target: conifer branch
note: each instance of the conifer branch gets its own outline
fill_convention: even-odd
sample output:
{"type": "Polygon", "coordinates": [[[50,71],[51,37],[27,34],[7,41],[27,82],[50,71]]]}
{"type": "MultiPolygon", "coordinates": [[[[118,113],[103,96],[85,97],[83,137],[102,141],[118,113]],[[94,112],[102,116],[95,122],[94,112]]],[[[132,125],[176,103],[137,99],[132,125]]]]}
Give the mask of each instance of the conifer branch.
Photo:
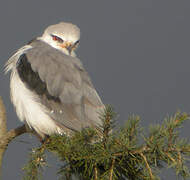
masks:
{"type": "MultiPolygon", "coordinates": [[[[71,174],[78,174],[83,180],[92,179],[96,180],[101,179],[109,180],[126,178],[130,180],[139,180],[154,179],[156,175],[154,170],[163,167],[162,162],[167,163],[169,167],[175,168],[176,174],[185,178],[190,177],[189,168],[185,166],[188,157],[190,157],[190,144],[187,140],[179,139],[178,130],[184,121],[189,119],[189,115],[177,112],[174,116],[168,117],[163,124],[150,127],[149,133],[145,137],[141,130],[139,124],[140,117],[136,116],[131,116],[123,128],[113,132],[113,119],[115,118],[115,114],[109,105],[105,110],[101,117],[103,124],[102,126],[97,133],[96,129],[85,129],[80,132],[75,133],[71,137],[56,135],[51,136],[43,145],[38,148],[33,149],[29,163],[24,168],[26,174],[24,179],[30,180],[37,180],[46,165],[46,156],[45,151],[47,150],[54,153],[65,165],[59,171],[66,179],[70,179],[71,174]],[[144,142],[139,143],[139,138],[143,136],[144,137],[144,142]],[[100,130],[102,136],[98,135],[100,130]]],[[[6,150],[8,143],[12,141],[14,138],[24,133],[29,132],[24,125],[9,131],[6,130],[0,138],[0,147],[6,150]]],[[[5,116],[5,112],[0,106],[0,120],[2,117],[2,111],[5,116]]]]}
{"type": "MultiPolygon", "coordinates": [[[[44,148],[51,152],[54,152],[60,159],[60,160],[69,165],[69,173],[78,174],[83,180],[90,179],[98,180],[96,179],[108,180],[126,178],[130,180],[138,180],[155,179],[156,177],[155,169],[160,169],[164,163],[167,163],[169,167],[173,167],[175,170],[177,175],[181,175],[183,177],[190,177],[189,170],[185,165],[187,159],[185,156],[190,157],[190,144],[187,140],[183,140],[179,138],[177,129],[179,129],[184,121],[189,119],[189,115],[185,113],[177,113],[173,116],[167,118],[163,124],[159,125],[151,126],[148,134],[144,138],[144,142],[139,143],[139,137],[142,137],[141,130],[139,127],[139,116],[131,116],[124,127],[110,134],[111,128],[109,130],[109,134],[106,128],[111,126],[112,120],[114,117],[112,113],[112,109],[107,108],[101,118],[104,122],[102,128],[103,140],[94,129],[86,129],[76,133],[71,137],[55,135],[50,137],[48,143],[44,143],[44,148]],[[96,139],[98,136],[99,140],[96,139]]],[[[62,167],[59,172],[65,175],[68,171],[68,168],[62,167]]],[[[32,169],[28,171],[29,173],[32,169]]]]}
{"type": "Polygon", "coordinates": [[[46,166],[45,152],[45,148],[44,144],[42,145],[38,148],[33,148],[31,153],[30,154],[30,158],[29,162],[23,169],[25,172],[26,173],[24,177],[23,176],[23,180],[38,180],[39,177],[42,177],[42,171],[44,166],[46,166]]]}

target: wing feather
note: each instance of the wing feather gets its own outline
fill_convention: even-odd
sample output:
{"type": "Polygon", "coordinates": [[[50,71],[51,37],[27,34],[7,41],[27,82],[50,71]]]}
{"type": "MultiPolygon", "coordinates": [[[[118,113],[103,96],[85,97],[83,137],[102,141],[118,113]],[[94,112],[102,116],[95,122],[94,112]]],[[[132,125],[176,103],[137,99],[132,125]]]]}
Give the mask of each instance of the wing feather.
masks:
{"type": "MultiPolygon", "coordinates": [[[[63,126],[72,130],[79,130],[82,128],[90,126],[96,126],[97,124],[101,124],[97,112],[104,108],[104,106],[101,100],[93,86],[89,77],[82,64],[79,59],[74,57],[68,56],[59,51],[54,48],[43,42],[38,40],[31,43],[32,49],[28,50],[25,55],[27,62],[27,67],[31,68],[30,75],[25,75],[24,83],[28,84],[32,83],[31,82],[29,77],[37,78],[36,79],[35,83],[38,82],[32,90],[35,91],[37,87],[43,87],[39,94],[41,103],[49,110],[48,112],[51,117],[61,126],[63,126]]],[[[23,63],[23,59],[19,62],[23,63]]],[[[21,63],[18,68],[21,67],[21,63]]],[[[23,72],[29,72],[28,70],[23,72]]],[[[23,69],[20,70],[22,73],[23,69]]]]}

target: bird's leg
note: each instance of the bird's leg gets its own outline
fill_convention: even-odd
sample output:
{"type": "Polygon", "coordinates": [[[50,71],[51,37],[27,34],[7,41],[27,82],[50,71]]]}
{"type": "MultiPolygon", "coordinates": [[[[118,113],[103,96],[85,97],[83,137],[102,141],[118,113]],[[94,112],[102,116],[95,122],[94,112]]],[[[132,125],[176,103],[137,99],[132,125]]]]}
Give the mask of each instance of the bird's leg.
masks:
{"type": "Polygon", "coordinates": [[[44,145],[48,143],[49,141],[49,136],[47,135],[42,136],[35,132],[34,133],[34,134],[38,139],[41,143],[41,144],[45,144],[44,145]]]}
{"type": "Polygon", "coordinates": [[[49,135],[45,135],[45,137],[43,138],[41,138],[41,143],[45,145],[49,143],[50,139],[49,140],[50,136],[49,135]]]}
{"type": "Polygon", "coordinates": [[[36,136],[39,140],[42,144],[43,142],[43,137],[38,134],[35,130],[31,128],[26,124],[25,125],[25,126],[27,130],[27,132],[29,132],[36,136]]]}
{"type": "Polygon", "coordinates": [[[41,143],[41,144],[45,144],[43,143],[47,144],[47,142],[49,142],[48,138],[49,140],[49,136],[47,135],[43,135],[43,136],[38,134],[35,130],[30,128],[26,123],[25,126],[27,130],[27,132],[29,132],[35,135],[37,138],[41,143]]]}

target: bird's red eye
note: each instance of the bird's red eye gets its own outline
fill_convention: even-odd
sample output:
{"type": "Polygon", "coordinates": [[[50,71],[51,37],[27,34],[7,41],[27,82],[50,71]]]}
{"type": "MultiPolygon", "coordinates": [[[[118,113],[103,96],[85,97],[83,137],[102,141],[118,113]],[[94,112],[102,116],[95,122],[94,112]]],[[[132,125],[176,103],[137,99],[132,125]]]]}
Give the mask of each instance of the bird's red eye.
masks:
{"type": "Polygon", "coordinates": [[[60,42],[58,43],[63,43],[64,42],[61,38],[57,37],[59,36],[51,35],[53,40],[56,41],[60,42]]]}
{"type": "Polygon", "coordinates": [[[55,36],[51,37],[53,38],[53,40],[57,41],[59,39],[55,36]]]}

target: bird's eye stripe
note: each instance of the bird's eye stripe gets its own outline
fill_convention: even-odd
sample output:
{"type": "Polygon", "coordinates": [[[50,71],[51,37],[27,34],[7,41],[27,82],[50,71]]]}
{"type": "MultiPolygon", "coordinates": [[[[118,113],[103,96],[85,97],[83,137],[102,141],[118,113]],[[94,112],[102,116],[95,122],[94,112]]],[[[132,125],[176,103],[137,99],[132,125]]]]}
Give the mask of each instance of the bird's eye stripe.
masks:
{"type": "Polygon", "coordinates": [[[63,43],[64,42],[60,37],[53,35],[51,35],[53,40],[56,41],[60,42],[58,43],[63,43]]]}

